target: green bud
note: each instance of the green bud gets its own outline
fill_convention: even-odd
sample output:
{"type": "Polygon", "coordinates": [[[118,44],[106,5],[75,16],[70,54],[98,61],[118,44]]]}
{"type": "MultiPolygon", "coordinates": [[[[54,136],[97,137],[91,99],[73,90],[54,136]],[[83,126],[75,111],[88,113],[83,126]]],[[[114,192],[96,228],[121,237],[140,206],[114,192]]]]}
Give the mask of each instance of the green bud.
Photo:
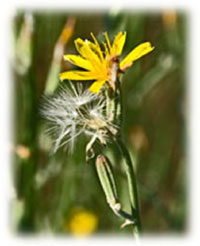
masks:
{"type": "Polygon", "coordinates": [[[99,179],[103,189],[106,196],[107,201],[111,207],[114,207],[117,203],[118,205],[118,198],[116,186],[113,174],[112,167],[108,158],[103,155],[98,155],[96,159],[96,167],[99,179]]]}

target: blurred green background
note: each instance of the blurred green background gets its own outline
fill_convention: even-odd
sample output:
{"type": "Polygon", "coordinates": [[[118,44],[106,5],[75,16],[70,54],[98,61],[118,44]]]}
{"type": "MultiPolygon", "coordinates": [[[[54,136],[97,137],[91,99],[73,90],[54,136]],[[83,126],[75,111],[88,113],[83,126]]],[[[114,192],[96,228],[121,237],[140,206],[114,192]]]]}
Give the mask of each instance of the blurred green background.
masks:
{"type": "MultiPolygon", "coordinates": [[[[31,11],[19,10],[13,18],[13,59],[12,64],[13,82],[13,118],[14,134],[12,150],[13,154],[12,168],[15,196],[12,201],[12,228],[16,231],[20,232],[66,234],[74,235],[82,232],[88,235],[99,233],[126,235],[132,231],[130,227],[119,229],[122,221],[114,215],[107,203],[98,179],[94,165],[86,165],[85,160],[85,139],[81,138],[78,142],[75,153],[69,154],[61,149],[56,154],[52,153],[52,139],[44,133],[45,125],[40,116],[41,99],[44,94],[52,94],[60,84],[58,76],[58,72],[73,68],[68,62],[63,62],[62,55],[68,53],[76,53],[73,41],[78,37],[91,39],[89,32],[93,32],[99,41],[103,40],[103,32],[107,31],[111,40],[120,31],[127,31],[127,39],[123,53],[123,57],[137,45],[145,41],[150,41],[155,48],[153,52],[142,58],[126,71],[122,78],[124,114],[123,131],[126,141],[136,166],[142,223],[144,233],[182,233],[186,230],[187,208],[187,185],[185,117],[186,107],[185,101],[186,80],[187,76],[185,66],[186,42],[186,17],[185,13],[169,10],[157,12],[131,12],[113,9],[103,12],[94,11],[92,12],[31,11]]],[[[125,209],[129,210],[125,203],[128,199],[126,177],[120,161],[120,155],[114,147],[110,146],[109,154],[114,160],[113,164],[121,201],[125,209]]]]}

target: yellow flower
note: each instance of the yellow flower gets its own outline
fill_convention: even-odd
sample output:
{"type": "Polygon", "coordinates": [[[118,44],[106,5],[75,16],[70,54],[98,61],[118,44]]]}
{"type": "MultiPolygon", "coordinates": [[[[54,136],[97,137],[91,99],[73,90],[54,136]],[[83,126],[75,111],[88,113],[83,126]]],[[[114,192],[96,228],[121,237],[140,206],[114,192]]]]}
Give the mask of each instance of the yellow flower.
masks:
{"type": "MultiPolygon", "coordinates": [[[[113,61],[121,55],[125,43],[126,37],[126,32],[119,32],[115,38],[112,44],[111,44],[107,33],[105,33],[106,43],[104,41],[103,43],[105,51],[102,51],[100,46],[98,42],[92,33],[91,34],[94,42],[87,40],[83,40],[79,38],[75,40],[75,44],[76,48],[80,55],[64,55],[64,59],[77,66],[82,68],[87,71],[80,71],[76,70],[64,72],[59,75],[62,82],[64,79],[75,80],[84,80],[82,81],[94,80],[94,82],[89,89],[92,93],[98,93],[103,85],[104,85],[107,81],[114,90],[113,85],[111,82],[113,61]]],[[[122,72],[133,64],[133,62],[152,51],[155,48],[151,46],[150,42],[144,42],[135,48],[119,63],[119,67],[117,72],[122,72]]]]}
{"type": "Polygon", "coordinates": [[[69,224],[69,226],[68,226],[71,233],[75,236],[87,236],[94,232],[98,225],[98,220],[97,216],[93,213],[89,211],[79,207],[75,207],[71,213],[69,224]]]}

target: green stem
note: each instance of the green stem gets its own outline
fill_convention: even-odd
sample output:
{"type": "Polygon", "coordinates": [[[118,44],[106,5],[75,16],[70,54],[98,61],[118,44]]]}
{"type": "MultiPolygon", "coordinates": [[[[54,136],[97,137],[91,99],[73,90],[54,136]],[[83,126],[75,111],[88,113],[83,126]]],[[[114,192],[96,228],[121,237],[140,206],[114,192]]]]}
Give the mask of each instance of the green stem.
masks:
{"type": "Polygon", "coordinates": [[[131,204],[132,213],[133,219],[136,219],[134,227],[134,235],[138,236],[141,231],[141,224],[139,210],[139,206],[137,188],[136,177],[131,159],[130,155],[124,143],[121,138],[117,138],[116,141],[117,144],[121,152],[124,159],[125,166],[126,170],[126,176],[127,174],[129,192],[131,204]]]}
{"type": "MultiPolygon", "coordinates": [[[[122,154],[124,161],[125,165],[128,184],[131,207],[132,222],[133,221],[135,222],[133,226],[133,232],[135,237],[138,238],[141,230],[141,224],[139,212],[139,208],[137,191],[136,176],[133,167],[130,155],[124,143],[121,138],[121,131],[119,130],[115,135],[114,139],[116,142],[122,154]]],[[[120,128],[122,124],[123,114],[122,109],[122,96],[121,87],[118,74],[119,72],[119,60],[117,59],[118,60],[113,60],[112,73],[110,84],[115,86],[115,87],[114,91],[111,90],[106,92],[107,104],[107,116],[109,120],[120,128]]]]}

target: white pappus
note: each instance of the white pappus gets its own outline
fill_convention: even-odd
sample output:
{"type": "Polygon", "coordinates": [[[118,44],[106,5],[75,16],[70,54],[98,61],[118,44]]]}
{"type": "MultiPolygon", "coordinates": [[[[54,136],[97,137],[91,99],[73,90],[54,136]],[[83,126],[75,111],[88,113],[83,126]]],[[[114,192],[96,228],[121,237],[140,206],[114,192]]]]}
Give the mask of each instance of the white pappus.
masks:
{"type": "Polygon", "coordinates": [[[102,144],[106,144],[108,140],[108,133],[115,134],[117,131],[117,126],[109,122],[108,118],[105,113],[105,100],[104,98],[90,92],[88,89],[84,90],[82,84],[76,81],[76,86],[69,81],[69,86],[63,85],[54,96],[50,97],[45,97],[44,102],[41,108],[41,113],[44,118],[48,121],[49,125],[47,132],[53,136],[54,140],[54,152],[56,152],[59,148],[64,146],[69,148],[73,152],[75,141],[79,135],[84,134],[87,136],[91,137],[91,141],[88,144],[86,149],[91,147],[95,140],[98,139],[102,144]]]}

